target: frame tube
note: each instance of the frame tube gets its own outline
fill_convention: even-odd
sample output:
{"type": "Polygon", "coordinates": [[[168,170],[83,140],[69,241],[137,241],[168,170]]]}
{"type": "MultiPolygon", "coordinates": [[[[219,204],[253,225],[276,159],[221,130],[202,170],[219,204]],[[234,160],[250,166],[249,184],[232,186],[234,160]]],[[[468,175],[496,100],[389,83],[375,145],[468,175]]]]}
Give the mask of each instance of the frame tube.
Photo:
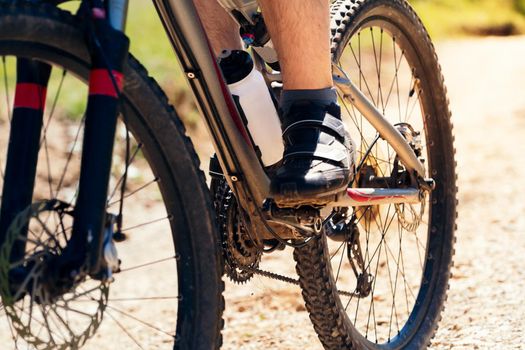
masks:
{"type": "Polygon", "coordinates": [[[239,195],[241,191],[249,194],[246,199],[254,198],[255,204],[260,207],[269,194],[269,186],[270,182],[258,158],[226,85],[211,49],[192,0],[153,0],[174,48],[188,77],[199,107],[203,115],[214,144],[222,168],[231,187],[239,195]]]}

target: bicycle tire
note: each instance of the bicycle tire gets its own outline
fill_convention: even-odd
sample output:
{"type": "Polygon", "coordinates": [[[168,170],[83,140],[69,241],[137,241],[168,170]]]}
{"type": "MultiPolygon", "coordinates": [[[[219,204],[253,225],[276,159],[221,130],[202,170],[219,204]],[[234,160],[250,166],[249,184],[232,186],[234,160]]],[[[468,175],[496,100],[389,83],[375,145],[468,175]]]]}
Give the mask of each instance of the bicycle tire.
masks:
{"type": "MultiPolygon", "coordinates": [[[[157,176],[164,204],[170,220],[171,231],[176,251],[179,295],[176,334],[173,334],[173,348],[178,349],[211,349],[220,348],[222,341],[221,331],[224,325],[222,314],[224,308],[222,272],[222,260],[210,198],[203,173],[199,168],[199,160],[190,139],[185,135],[185,128],[161,88],[134,57],[130,55],[124,67],[123,109],[131,131],[139,137],[144,146],[144,153],[153,173],[157,176]]],[[[45,4],[36,5],[23,1],[9,2],[0,1],[0,55],[12,55],[32,58],[60,65],[87,82],[90,66],[90,59],[84,38],[84,29],[86,24],[70,13],[45,4]]]]}
{"type": "MultiPolygon", "coordinates": [[[[337,291],[335,274],[332,268],[328,248],[328,239],[324,235],[294,252],[304,300],[315,330],[325,349],[422,349],[428,347],[436,331],[447,295],[448,284],[454,251],[456,221],[456,180],[452,126],[444,82],[434,49],[426,30],[408,3],[403,0],[337,0],[331,6],[332,58],[338,63],[351,39],[363,28],[374,25],[380,28],[381,38],[384,30],[398,33],[406,51],[412,61],[411,66],[421,81],[423,94],[422,101],[425,108],[426,135],[428,139],[431,176],[436,180],[437,186],[429,200],[431,213],[427,231],[427,242],[424,267],[417,298],[406,322],[395,336],[381,341],[370,339],[354,324],[357,319],[351,320],[337,291]]],[[[368,335],[368,323],[365,329],[368,335]]],[[[393,299],[396,293],[394,288],[393,299]]]]}

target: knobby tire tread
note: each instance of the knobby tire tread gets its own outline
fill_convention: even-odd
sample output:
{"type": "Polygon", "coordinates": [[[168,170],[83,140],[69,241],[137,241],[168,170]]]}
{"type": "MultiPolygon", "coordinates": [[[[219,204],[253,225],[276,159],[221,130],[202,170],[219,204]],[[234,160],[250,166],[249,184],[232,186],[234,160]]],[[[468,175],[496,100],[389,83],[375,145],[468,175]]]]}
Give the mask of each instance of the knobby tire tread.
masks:
{"type": "MultiPolygon", "coordinates": [[[[362,343],[360,337],[356,336],[357,331],[351,324],[341,304],[333,278],[331,264],[328,260],[328,252],[324,237],[320,237],[309,244],[294,251],[294,257],[306,308],[309,313],[314,328],[325,349],[330,350],[353,349],[373,349],[376,345],[362,343]]],[[[359,15],[374,7],[386,4],[395,8],[409,18],[417,35],[422,36],[427,49],[425,52],[430,52],[433,72],[437,77],[439,88],[443,93],[439,98],[443,106],[441,115],[447,120],[441,120],[448,135],[445,135],[445,152],[451,155],[451,161],[455,154],[453,128],[444,79],[434,46],[423,24],[406,0],[335,0],[331,6],[331,16],[330,27],[332,40],[331,47],[331,53],[334,60],[342,53],[349,38],[352,24],[359,15]],[[451,139],[446,139],[449,134],[451,139]]],[[[457,175],[455,171],[457,163],[454,159],[453,164],[454,174],[445,185],[447,190],[446,196],[453,196],[454,200],[443,210],[451,214],[444,220],[454,220],[454,225],[450,229],[451,239],[445,240],[441,249],[445,263],[439,266],[436,278],[441,285],[442,293],[433,293],[430,304],[424,313],[438,315],[422,326],[414,336],[406,349],[421,349],[429,347],[436,333],[447,296],[453,263],[454,250],[457,213],[457,175]]]]}

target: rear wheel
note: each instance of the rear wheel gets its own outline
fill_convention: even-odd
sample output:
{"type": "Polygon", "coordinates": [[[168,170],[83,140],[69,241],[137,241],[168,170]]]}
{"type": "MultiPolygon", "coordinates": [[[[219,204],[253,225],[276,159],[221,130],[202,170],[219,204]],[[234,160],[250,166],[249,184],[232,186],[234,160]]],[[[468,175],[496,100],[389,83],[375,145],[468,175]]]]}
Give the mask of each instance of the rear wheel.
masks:
{"type": "MultiPolygon", "coordinates": [[[[76,348],[83,345],[88,349],[132,348],[147,349],[174,347],[178,349],[217,349],[221,343],[223,299],[222,264],[209,194],[194,151],[182,124],[159,87],[135,59],[131,56],[124,67],[125,84],[114,150],[107,213],[119,214],[122,200],[123,230],[127,238],[116,246],[121,263],[121,272],[114,274],[115,281],[106,286],[89,279],[59,296],[43,295],[40,281],[46,278],[44,270],[34,268],[25,289],[29,292],[17,294],[6,285],[6,277],[0,284],[4,304],[0,305],[0,316],[10,322],[0,330],[0,342],[15,348],[76,348]],[[129,179],[123,190],[121,184],[125,170],[129,179]]],[[[0,253],[2,277],[20,265],[30,269],[49,256],[60,254],[70,236],[72,211],[78,187],[85,104],[88,96],[86,82],[89,72],[90,62],[84,39],[83,23],[69,13],[44,5],[38,7],[22,2],[0,2],[0,91],[4,104],[0,108],[0,166],[2,187],[16,80],[16,60],[21,57],[47,62],[53,68],[48,89],[33,198],[34,205],[17,216],[18,221],[29,225],[24,260],[9,263],[9,251],[0,253]]],[[[9,250],[9,241],[1,249],[9,250]]]]}
{"type": "MultiPolygon", "coordinates": [[[[305,302],[315,329],[325,349],[419,349],[427,347],[436,330],[446,296],[453,251],[456,211],[455,167],[452,128],[444,84],[434,50],[426,31],[409,5],[403,0],[337,0],[332,5],[333,60],[337,63],[384,115],[406,138],[410,138],[413,147],[424,161],[428,177],[435,179],[436,189],[417,204],[386,205],[354,208],[349,208],[346,221],[352,229],[345,242],[336,242],[324,235],[304,247],[295,250],[295,259],[305,302]]],[[[347,127],[358,147],[358,168],[353,187],[393,187],[397,184],[382,182],[376,179],[405,173],[395,153],[348,100],[340,96],[340,102],[346,118],[347,127]]]]}

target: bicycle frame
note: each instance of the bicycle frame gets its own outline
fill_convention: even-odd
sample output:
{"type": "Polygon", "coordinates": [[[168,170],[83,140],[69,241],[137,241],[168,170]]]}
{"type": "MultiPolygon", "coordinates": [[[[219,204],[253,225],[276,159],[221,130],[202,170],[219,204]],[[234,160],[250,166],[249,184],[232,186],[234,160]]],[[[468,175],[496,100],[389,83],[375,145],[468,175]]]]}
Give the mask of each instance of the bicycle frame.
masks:
{"type": "MultiPolygon", "coordinates": [[[[264,222],[263,205],[269,197],[270,181],[256,153],[246,128],[227,87],[210,46],[192,0],[153,0],[155,6],[196,98],[197,103],[207,126],[226,180],[235,193],[248,216],[247,220],[260,227],[259,222],[264,222]]],[[[116,120],[116,96],[89,97],[98,101],[90,105],[97,110],[91,113],[88,105],[78,200],[75,207],[75,220],[73,229],[71,255],[84,248],[87,234],[93,241],[90,256],[89,270],[93,273],[99,270],[103,230],[97,231],[104,226],[105,204],[116,120]],[[108,110],[108,102],[113,107],[108,110]]],[[[385,120],[382,115],[337,66],[334,66],[334,80],[341,93],[349,98],[355,106],[393,148],[406,168],[419,180],[419,184],[424,188],[424,168],[411,148],[397,129],[385,120]]],[[[349,188],[346,194],[339,196],[338,200],[329,205],[333,207],[345,207],[368,206],[389,203],[417,203],[423,194],[421,188],[389,189],[368,188],[363,189],[349,188]]],[[[114,32],[121,32],[125,25],[128,0],[109,0],[108,5],[110,22],[114,32]]],[[[10,220],[6,214],[4,218],[0,238],[4,235],[10,220]]],[[[34,169],[23,178],[30,182],[34,180],[34,169]]],[[[97,57],[94,53],[94,67],[104,70],[105,65],[96,65],[97,57]]],[[[56,5],[64,0],[43,0],[56,5]]],[[[30,197],[26,196],[23,203],[30,204],[30,197]]],[[[5,167],[16,169],[11,161],[5,167]]],[[[119,43],[125,51],[125,44],[119,43]]],[[[41,128],[36,124],[35,131],[41,128]]],[[[21,204],[14,209],[19,211],[21,204]]]]}
{"type": "MultiPolygon", "coordinates": [[[[192,0],[153,0],[174,49],[178,56],[195,95],[209,131],[227,181],[239,197],[247,197],[249,205],[261,206],[269,194],[269,180],[247,136],[247,131],[240,118],[219,70],[192,0]]],[[[334,65],[334,81],[344,96],[348,96],[356,107],[394,149],[405,167],[421,180],[425,177],[424,167],[404,138],[395,127],[391,125],[340,69],[334,65]]],[[[348,196],[344,196],[330,205],[336,207],[359,206],[401,202],[416,202],[420,200],[420,190],[415,188],[406,190],[390,189],[377,190],[364,189],[359,192],[349,189],[348,196]],[[361,193],[361,198],[355,193],[361,193]]],[[[245,206],[245,210],[252,214],[258,214],[257,210],[251,210],[245,206]]],[[[244,202],[241,198],[240,203],[244,202]]]]}

